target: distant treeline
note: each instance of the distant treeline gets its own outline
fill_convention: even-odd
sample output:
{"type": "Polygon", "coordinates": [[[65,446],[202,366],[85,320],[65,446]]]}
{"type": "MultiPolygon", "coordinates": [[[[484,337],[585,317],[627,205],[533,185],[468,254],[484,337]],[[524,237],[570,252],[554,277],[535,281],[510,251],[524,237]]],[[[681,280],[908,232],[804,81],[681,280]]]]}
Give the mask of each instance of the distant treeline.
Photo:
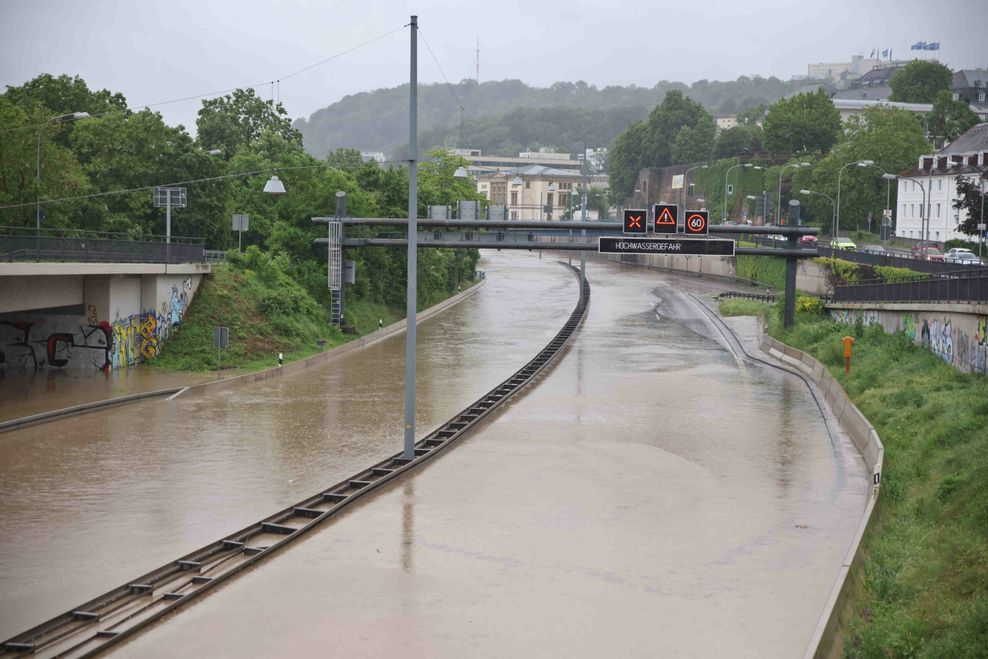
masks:
{"type": "MultiPolygon", "coordinates": [[[[673,90],[678,90],[713,114],[733,114],[755,106],[766,106],[797,90],[804,83],[768,78],[742,76],[735,81],[697,81],[691,85],[663,80],[650,88],[634,86],[609,86],[601,88],[582,82],[558,82],[547,88],[531,87],[518,80],[477,83],[470,79],[451,86],[444,84],[421,85],[419,91],[419,145],[423,151],[440,146],[483,149],[487,153],[507,154],[547,147],[578,153],[585,139],[592,146],[607,146],[633,121],[642,119],[673,90]]],[[[408,87],[403,86],[352,95],[312,114],[308,119],[298,119],[292,125],[302,133],[306,150],[319,159],[343,146],[401,156],[407,139],[408,87]]]]}

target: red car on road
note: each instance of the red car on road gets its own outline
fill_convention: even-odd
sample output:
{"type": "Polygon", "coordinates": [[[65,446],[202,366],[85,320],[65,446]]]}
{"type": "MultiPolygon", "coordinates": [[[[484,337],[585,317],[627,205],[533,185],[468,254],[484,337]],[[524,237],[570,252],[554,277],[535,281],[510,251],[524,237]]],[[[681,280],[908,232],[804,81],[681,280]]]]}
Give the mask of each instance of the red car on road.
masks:
{"type": "Polygon", "coordinates": [[[921,247],[913,252],[915,258],[923,260],[939,262],[944,262],[944,255],[936,247],[924,246],[926,247],[921,247]]]}
{"type": "Polygon", "coordinates": [[[928,241],[919,241],[919,242],[911,246],[911,253],[914,258],[923,258],[918,255],[919,251],[923,249],[930,248],[938,249],[938,244],[934,242],[928,241]]]}

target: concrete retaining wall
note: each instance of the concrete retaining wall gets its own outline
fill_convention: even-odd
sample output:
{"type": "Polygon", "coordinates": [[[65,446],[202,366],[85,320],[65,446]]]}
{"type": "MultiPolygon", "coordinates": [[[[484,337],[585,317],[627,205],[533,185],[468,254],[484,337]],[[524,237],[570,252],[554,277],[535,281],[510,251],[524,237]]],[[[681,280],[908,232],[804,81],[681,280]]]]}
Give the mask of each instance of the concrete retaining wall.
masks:
{"type": "Polygon", "coordinates": [[[902,332],[916,344],[924,346],[948,364],[963,372],[984,374],[988,372],[988,306],[962,303],[946,304],[873,303],[855,303],[835,302],[827,305],[828,313],[833,320],[846,324],[880,325],[887,333],[902,332]]]}
{"type": "Polygon", "coordinates": [[[764,334],[760,327],[762,349],[786,364],[797,369],[814,382],[822,392],[838,420],[858,449],[872,472],[872,488],[862,517],[846,554],[819,621],[804,655],[804,659],[841,656],[842,638],[838,635],[847,625],[847,611],[846,600],[850,585],[849,576],[853,561],[858,557],[862,540],[870,525],[879,490],[884,454],[884,447],[875,429],[848,397],[841,386],[817,360],[803,352],[783,344],[764,334]]]}
{"type": "MultiPolygon", "coordinates": [[[[714,276],[734,279],[738,279],[736,257],[667,255],[614,255],[594,254],[594,258],[601,258],[615,262],[645,267],[673,270],[703,276],[714,276]]],[[[802,259],[798,262],[796,289],[815,295],[833,295],[833,288],[830,282],[829,269],[809,259],[802,259]]]]}

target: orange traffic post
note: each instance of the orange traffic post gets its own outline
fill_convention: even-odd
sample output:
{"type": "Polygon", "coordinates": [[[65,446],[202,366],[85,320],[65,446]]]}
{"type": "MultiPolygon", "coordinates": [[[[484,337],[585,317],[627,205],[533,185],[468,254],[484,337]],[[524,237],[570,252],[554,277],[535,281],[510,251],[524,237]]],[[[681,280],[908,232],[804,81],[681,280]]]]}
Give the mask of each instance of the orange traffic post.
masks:
{"type": "Polygon", "coordinates": [[[845,373],[848,374],[850,370],[850,366],[852,351],[852,346],[854,342],[854,338],[850,336],[845,336],[843,339],[843,344],[844,348],[843,353],[845,360],[845,373]]]}

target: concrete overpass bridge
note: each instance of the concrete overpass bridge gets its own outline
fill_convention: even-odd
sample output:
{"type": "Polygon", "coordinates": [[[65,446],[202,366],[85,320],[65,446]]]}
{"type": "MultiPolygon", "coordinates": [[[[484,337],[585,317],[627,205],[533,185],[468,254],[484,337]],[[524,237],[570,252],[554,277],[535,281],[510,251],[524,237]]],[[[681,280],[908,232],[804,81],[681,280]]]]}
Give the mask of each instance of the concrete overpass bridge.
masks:
{"type": "Polygon", "coordinates": [[[115,234],[59,230],[36,231],[6,227],[0,229],[0,367],[34,368],[59,367],[97,369],[123,368],[153,356],[182,318],[204,275],[212,271],[201,239],[174,239],[168,243],[163,236],[138,237],[132,240],[115,234]]]}

